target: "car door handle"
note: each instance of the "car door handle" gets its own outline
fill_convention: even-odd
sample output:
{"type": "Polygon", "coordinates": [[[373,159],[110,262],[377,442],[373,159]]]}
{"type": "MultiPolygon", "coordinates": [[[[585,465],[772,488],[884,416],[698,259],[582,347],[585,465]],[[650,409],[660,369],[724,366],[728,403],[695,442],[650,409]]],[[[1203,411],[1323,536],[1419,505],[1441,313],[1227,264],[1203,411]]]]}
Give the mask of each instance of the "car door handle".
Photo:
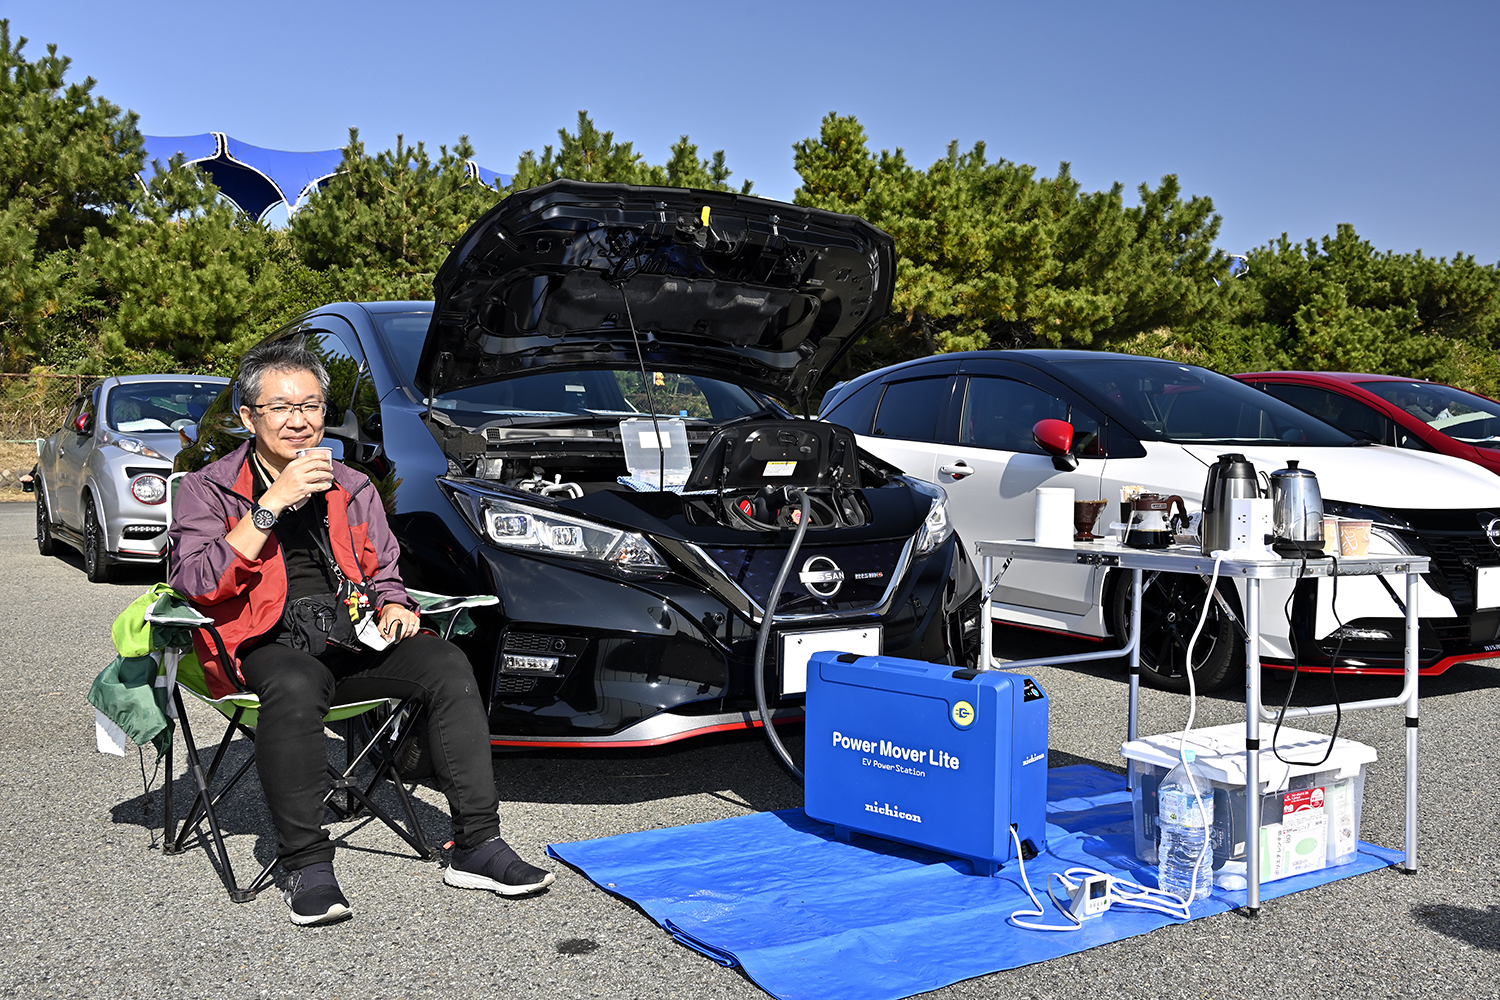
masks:
{"type": "Polygon", "coordinates": [[[938,471],[942,474],[951,476],[957,479],[961,479],[973,474],[976,470],[970,467],[961,460],[951,465],[943,465],[938,467],[938,471]]]}

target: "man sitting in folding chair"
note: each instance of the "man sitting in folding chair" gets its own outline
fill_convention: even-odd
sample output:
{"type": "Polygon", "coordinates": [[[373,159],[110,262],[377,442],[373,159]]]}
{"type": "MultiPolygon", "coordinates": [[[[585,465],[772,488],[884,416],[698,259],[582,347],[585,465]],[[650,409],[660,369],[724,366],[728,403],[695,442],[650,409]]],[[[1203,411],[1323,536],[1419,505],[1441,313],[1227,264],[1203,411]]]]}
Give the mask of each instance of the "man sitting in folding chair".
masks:
{"type": "Polygon", "coordinates": [[[523,861],[499,835],[498,806],[487,723],[472,667],[459,649],[435,635],[417,633],[418,618],[397,570],[398,545],[387,524],[380,495],[368,479],[316,449],[323,435],[329,376],[317,357],[296,338],[261,344],[243,357],[237,374],[241,420],[254,440],[181,481],[174,497],[168,582],[214,622],[225,644],[228,662],[197,632],[193,641],[214,697],[248,689],[260,697],[254,759],[279,838],[278,857],[290,874],[285,895],[295,925],[326,923],[349,915],[350,907],[333,873],[334,846],[321,822],[326,774],[322,719],[332,704],[379,698],[417,698],[427,715],[430,753],[440,788],[448,798],[456,842],[445,883],[515,896],[542,890],[554,876],[523,861]]]}

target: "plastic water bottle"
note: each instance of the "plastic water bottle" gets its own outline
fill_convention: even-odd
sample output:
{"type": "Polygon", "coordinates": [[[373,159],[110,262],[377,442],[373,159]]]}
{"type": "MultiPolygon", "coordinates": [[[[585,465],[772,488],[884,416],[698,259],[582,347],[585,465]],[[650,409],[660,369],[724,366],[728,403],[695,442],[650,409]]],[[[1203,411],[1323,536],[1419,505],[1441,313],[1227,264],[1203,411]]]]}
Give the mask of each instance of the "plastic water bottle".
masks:
{"type": "Polygon", "coordinates": [[[1160,782],[1158,793],[1160,839],[1159,850],[1159,887],[1189,902],[1207,898],[1213,885],[1213,853],[1209,832],[1213,823],[1213,792],[1210,779],[1195,761],[1194,751],[1184,752],[1184,761],[1177,764],[1160,782]]]}

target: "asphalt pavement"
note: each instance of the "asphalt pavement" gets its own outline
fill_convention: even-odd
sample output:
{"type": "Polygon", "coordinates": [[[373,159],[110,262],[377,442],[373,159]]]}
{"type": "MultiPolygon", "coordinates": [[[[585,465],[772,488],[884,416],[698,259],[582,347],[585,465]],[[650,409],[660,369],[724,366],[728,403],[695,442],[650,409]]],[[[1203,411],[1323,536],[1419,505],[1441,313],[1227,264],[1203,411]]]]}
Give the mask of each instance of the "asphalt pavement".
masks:
{"type": "MultiPolygon", "coordinates": [[[[801,805],[801,792],[755,733],[721,736],[658,749],[620,752],[525,752],[495,758],[504,834],[528,859],[556,869],[558,882],[540,897],[516,901],[444,886],[438,864],[418,861],[383,827],[333,824],[350,839],[337,864],[356,916],[329,928],[294,928],[276,891],[243,906],[230,903],[201,849],[173,857],[161,855],[161,777],[146,797],[136,752],[123,759],[96,752],[87,686],[113,654],[109,631],[114,616],[158,576],[141,570],[112,585],[87,583],[77,556],[43,558],[36,553],[30,504],[0,503],[0,689],[0,997],[285,998],[754,998],[766,996],[743,975],[678,944],[633,906],[603,893],[565,865],[543,859],[545,845],[801,805]]],[[[937,998],[1226,997],[1286,1000],[1335,997],[1500,996],[1500,794],[1500,758],[1492,747],[1500,704],[1500,668],[1465,663],[1421,685],[1420,872],[1382,870],[1267,903],[1258,919],[1225,913],[1037,965],[966,981],[924,996],[937,998]]],[[[1074,667],[1033,672],[1051,698],[1051,766],[1086,762],[1119,770],[1126,687],[1115,667],[1074,667]]],[[[1378,748],[1365,788],[1362,837],[1390,848],[1402,846],[1404,730],[1396,712],[1348,716],[1340,733],[1378,748]]],[[[275,851],[270,819],[254,790],[224,807],[231,851],[247,875],[275,851]]],[[[1142,733],[1181,728],[1186,699],[1148,691],[1143,698],[1142,733]]],[[[1230,693],[1200,699],[1198,726],[1243,721],[1243,705],[1230,693]]],[[[449,836],[444,800],[423,787],[418,808],[429,839],[442,844],[449,836]]],[[[1400,689],[1395,680],[1345,678],[1338,686],[1346,701],[1385,696],[1400,689]]],[[[1066,640],[1003,636],[1001,649],[1018,656],[1075,650],[1066,640]]],[[[194,706],[201,740],[214,719],[194,706]]],[[[974,947],[986,948],[987,927],[973,927],[974,947]]],[[[1285,690],[1273,676],[1267,700],[1285,690]]],[[[177,794],[189,795],[179,764],[177,794]]]]}

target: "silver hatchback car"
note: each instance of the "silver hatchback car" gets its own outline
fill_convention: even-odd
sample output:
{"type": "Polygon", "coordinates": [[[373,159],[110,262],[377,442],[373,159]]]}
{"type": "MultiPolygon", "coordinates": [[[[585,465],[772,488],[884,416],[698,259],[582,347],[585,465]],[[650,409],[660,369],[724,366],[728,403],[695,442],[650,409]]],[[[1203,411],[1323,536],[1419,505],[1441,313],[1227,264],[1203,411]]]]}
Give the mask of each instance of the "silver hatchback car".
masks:
{"type": "Polygon", "coordinates": [[[159,563],[165,554],[167,517],[167,483],[174,457],[186,439],[195,438],[198,418],[229,382],[219,377],[147,374],[109,377],[87,389],[76,398],[62,427],[38,443],[38,464],[35,479],[38,549],[42,555],[53,555],[60,541],[81,551],[89,580],[106,582],[116,565],[159,563]]]}

